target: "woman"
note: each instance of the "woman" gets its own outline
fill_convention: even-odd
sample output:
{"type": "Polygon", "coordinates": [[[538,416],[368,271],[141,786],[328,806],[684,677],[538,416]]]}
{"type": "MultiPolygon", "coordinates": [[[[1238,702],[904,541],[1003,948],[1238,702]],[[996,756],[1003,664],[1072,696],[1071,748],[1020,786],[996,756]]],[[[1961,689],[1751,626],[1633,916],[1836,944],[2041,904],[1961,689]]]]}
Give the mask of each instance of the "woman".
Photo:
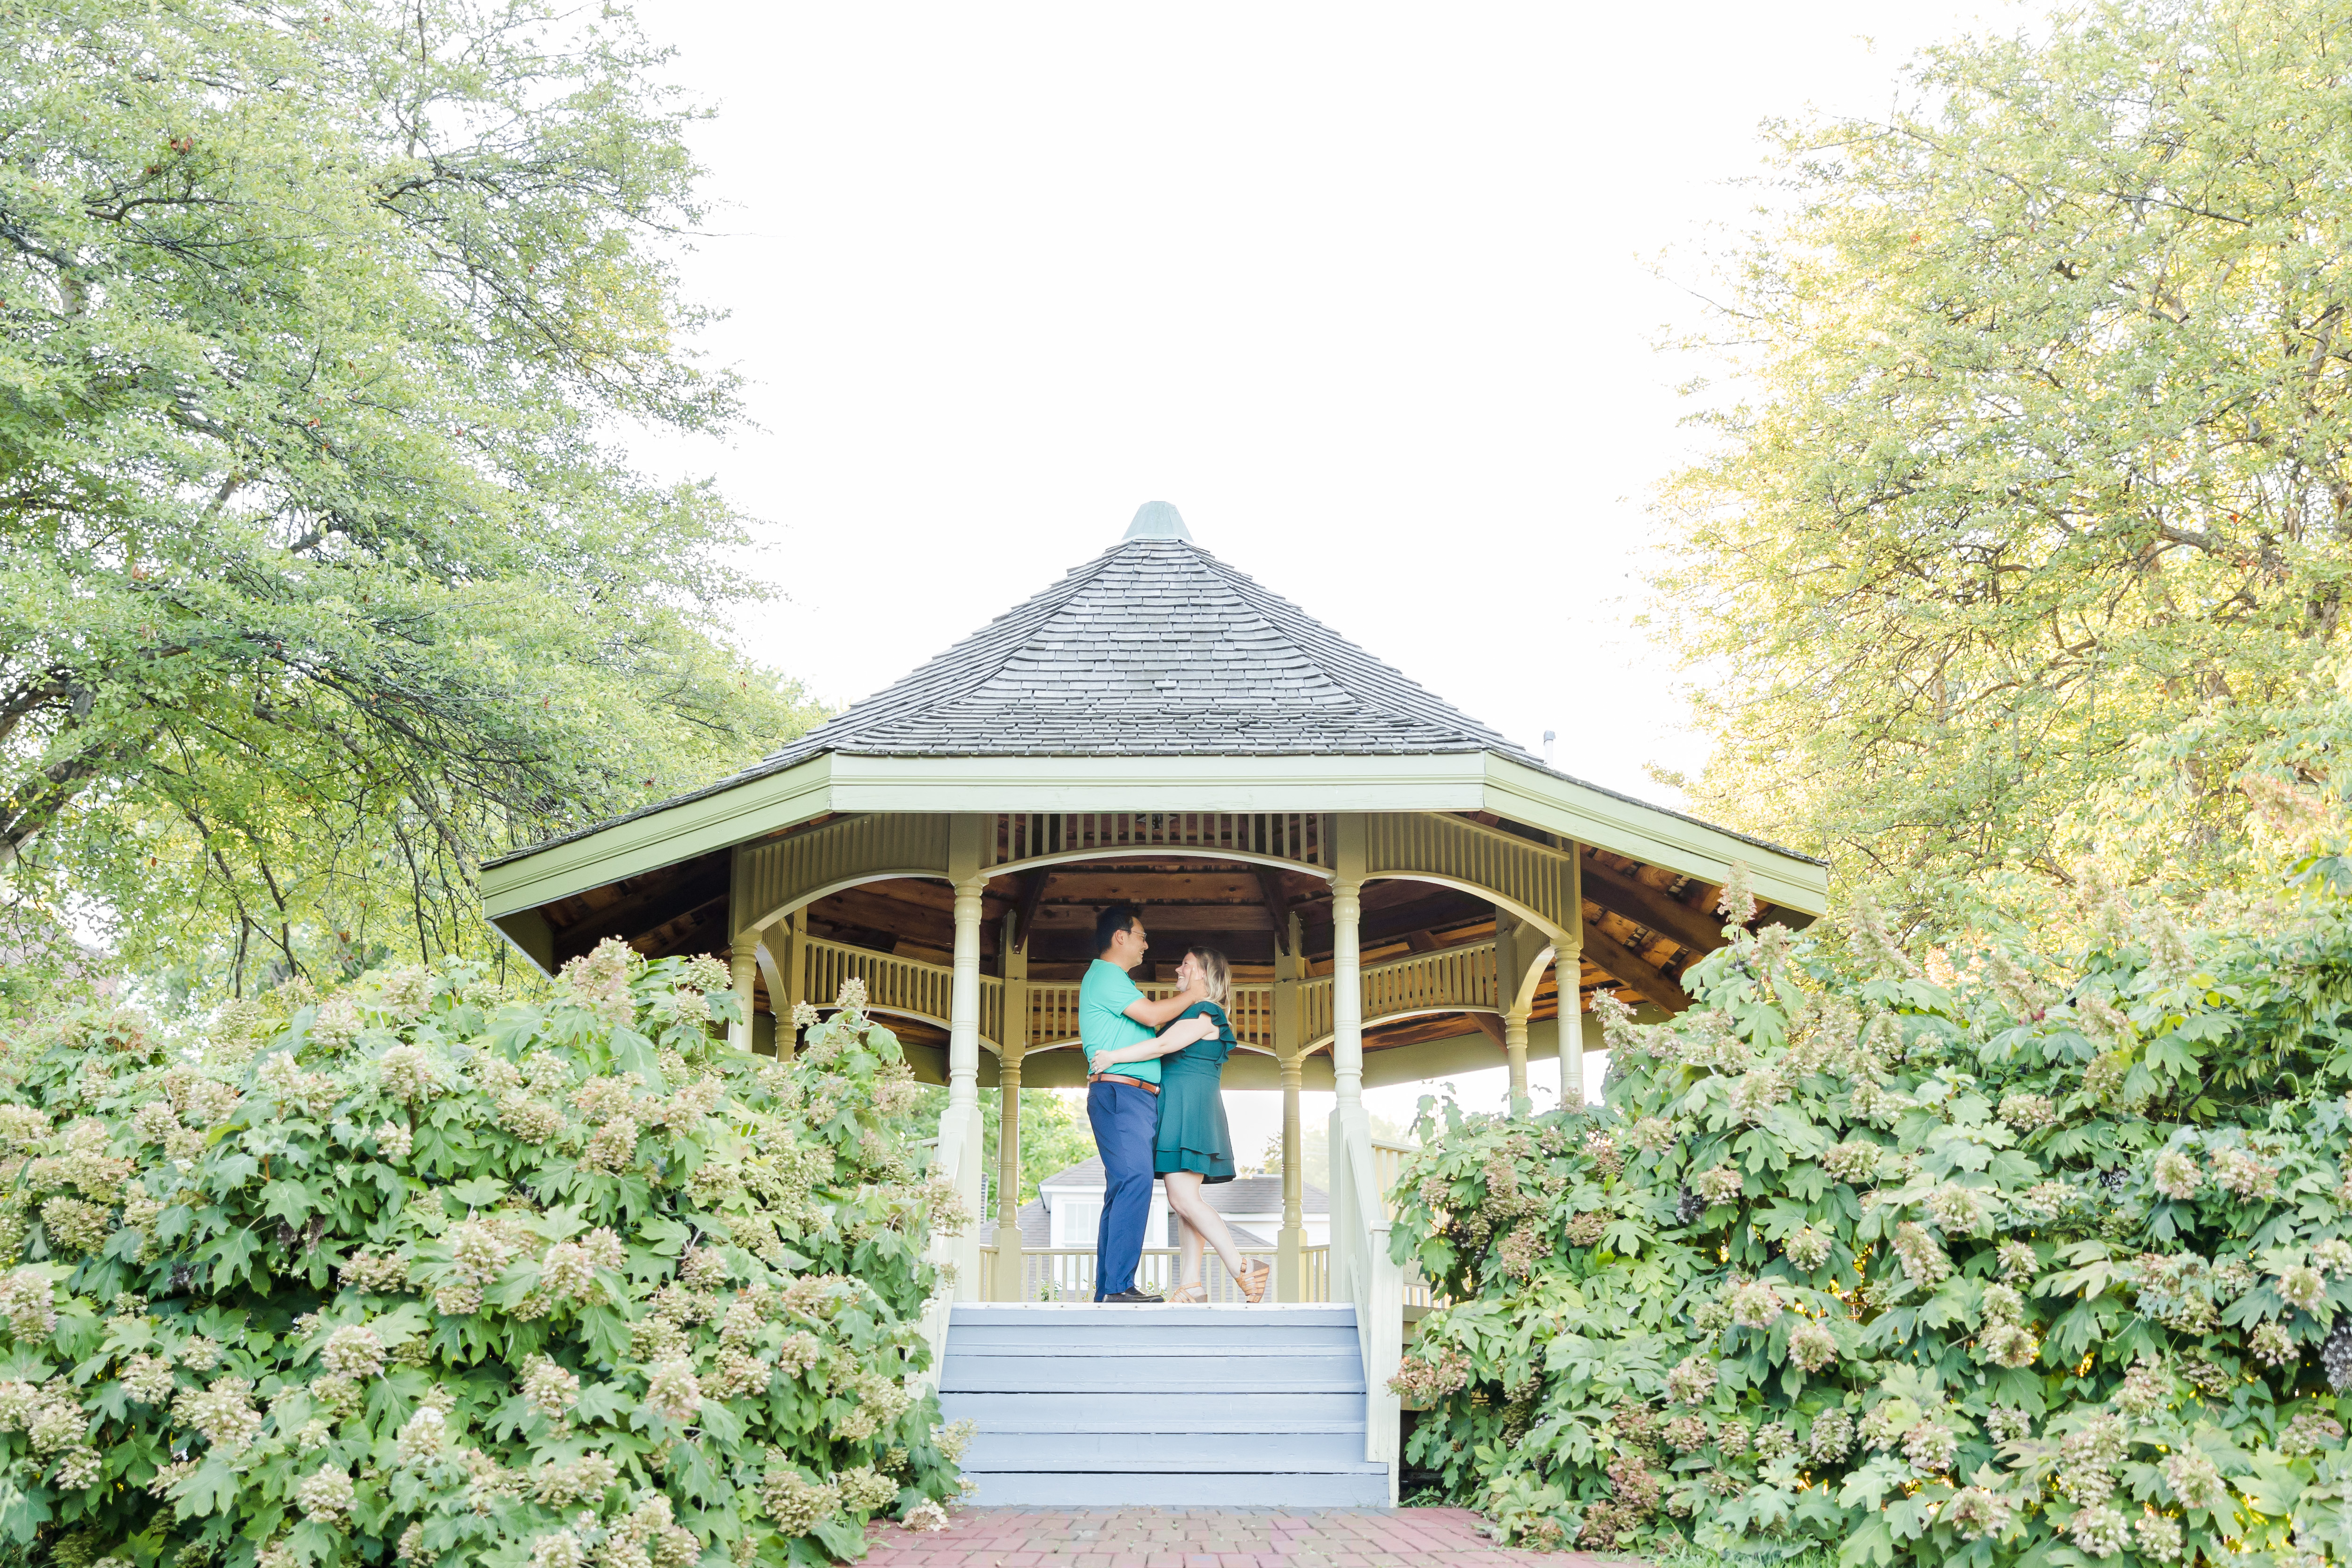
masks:
{"type": "Polygon", "coordinates": [[[1178,1017],[1206,1016],[1218,1031],[1162,1059],[1155,1170],[1162,1176],[1170,1205],[1180,1219],[1180,1277],[1170,1304],[1205,1302],[1203,1239],[1213,1246],[1248,1302],[1262,1301],[1272,1271],[1261,1259],[1245,1266],[1223,1218],[1205,1200],[1204,1185],[1234,1181],[1236,1173],[1232,1139],[1221,1094],[1222,1068],[1237,1043],[1223,1005],[1230,987],[1230,965],[1218,950],[1200,946],[1189,950],[1176,975],[1180,988],[1202,989],[1206,997],[1178,1017]]]}

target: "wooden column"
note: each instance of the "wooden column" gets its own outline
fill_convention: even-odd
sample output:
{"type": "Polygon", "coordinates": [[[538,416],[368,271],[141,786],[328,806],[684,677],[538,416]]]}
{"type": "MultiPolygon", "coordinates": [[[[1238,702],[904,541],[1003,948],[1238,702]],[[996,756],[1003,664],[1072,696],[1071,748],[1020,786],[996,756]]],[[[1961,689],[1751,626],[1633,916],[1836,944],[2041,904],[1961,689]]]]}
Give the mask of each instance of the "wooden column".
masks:
{"type": "Polygon", "coordinates": [[[982,907],[982,882],[977,878],[956,884],[953,905],[954,934],[950,991],[949,1081],[950,1106],[977,1108],[977,1074],[980,1052],[980,923],[982,907]]]}
{"type": "Polygon", "coordinates": [[[1508,1112],[1515,1119],[1529,1116],[1533,1105],[1528,1089],[1527,1061],[1529,1013],[1522,980],[1528,967],[1521,954],[1523,928],[1515,914],[1497,905],[1495,911],[1497,976],[1508,1079],[1508,1112]]]}
{"type": "Polygon", "coordinates": [[[807,939],[807,910],[803,907],[793,911],[782,925],[780,967],[783,977],[783,990],[777,1003],[777,1053],[780,1058],[791,1055],[798,1044],[798,1030],[792,1020],[800,1004],[806,999],[807,939]]]}
{"type": "Polygon", "coordinates": [[[985,878],[980,868],[982,819],[961,813],[950,819],[949,875],[953,890],[953,950],[950,996],[949,1104],[942,1120],[937,1155],[942,1174],[954,1183],[974,1219],[956,1250],[955,1300],[976,1301],[985,1293],[977,1275],[982,1174],[986,1159],[977,1088],[980,1045],[980,929],[985,878]]]}
{"type": "Polygon", "coordinates": [[[1003,1018],[999,1061],[1001,1113],[998,1172],[998,1224],[994,1239],[997,1275],[990,1299],[1002,1301],[1022,1301],[1024,1294],[1022,1240],[1018,1226],[1021,1183],[1020,1089],[1029,1014],[1026,933],[1017,929],[1018,915],[1007,912],[1000,947],[1003,956],[1003,1018]]]}
{"type": "Polygon", "coordinates": [[[1334,1032],[1332,1053],[1338,1110],[1361,1116],[1362,999],[1360,936],[1362,887],[1360,848],[1353,868],[1347,864],[1346,840],[1342,838],[1341,867],[1333,887],[1334,963],[1332,1008],[1334,1032]]]}
{"type": "Polygon", "coordinates": [[[1303,1048],[1299,984],[1302,964],[1300,922],[1295,914],[1287,916],[1286,950],[1276,951],[1272,1003],[1274,1043],[1283,1083],[1282,1165],[1283,1222],[1278,1235],[1275,1285],[1277,1301],[1296,1303],[1304,1298],[1303,1250],[1304,1247],[1301,1094],[1303,1083],[1303,1048]]]}
{"type": "Polygon", "coordinates": [[[1370,1169],[1369,1121],[1362,1102],[1362,999],[1360,951],[1360,892],[1364,880],[1366,836],[1361,817],[1351,813],[1339,816],[1332,899],[1334,955],[1332,1003],[1335,1105],[1328,1123],[1332,1181],[1332,1238],[1330,1257],[1333,1299],[1357,1301],[1360,1312],[1369,1310],[1364,1290],[1372,1262],[1367,1252],[1378,1199],[1359,1182],[1358,1153],[1366,1156],[1362,1169],[1370,1169]]]}
{"type": "Polygon", "coordinates": [[[1522,1011],[1514,1011],[1504,1015],[1503,1026],[1508,1073],[1510,1115],[1523,1120],[1532,1114],[1532,1101],[1528,1087],[1528,1061],[1529,1021],[1528,1014],[1522,1011]]]}
{"type": "Polygon", "coordinates": [[[1582,1017],[1580,996],[1580,948],[1564,938],[1554,948],[1555,980],[1559,997],[1559,1071],[1561,1104],[1564,1109],[1580,1109],[1584,1105],[1582,1017]]]}
{"type": "Polygon", "coordinates": [[[734,937],[730,952],[730,971],[731,988],[738,1005],[740,1019],[729,1026],[728,1040],[730,1047],[738,1051],[750,1052],[752,1043],[751,1018],[757,973],[757,932],[745,932],[734,937]]]}
{"type": "Polygon", "coordinates": [[[1554,939],[1553,958],[1558,1001],[1561,1104],[1564,1109],[1580,1109],[1584,1103],[1584,1060],[1580,983],[1582,931],[1587,912],[1582,902],[1584,858],[1580,846],[1571,840],[1562,839],[1561,845],[1570,854],[1571,903],[1566,913],[1566,932],[1554,939]]]}

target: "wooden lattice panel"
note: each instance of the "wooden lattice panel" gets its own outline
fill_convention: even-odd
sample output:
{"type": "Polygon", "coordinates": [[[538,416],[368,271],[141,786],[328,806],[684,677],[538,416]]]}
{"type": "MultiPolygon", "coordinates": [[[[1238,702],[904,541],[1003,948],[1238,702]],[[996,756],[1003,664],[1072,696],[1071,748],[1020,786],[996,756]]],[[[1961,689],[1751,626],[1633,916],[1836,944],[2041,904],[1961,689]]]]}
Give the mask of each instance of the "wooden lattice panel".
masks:
{"type": "Polygon", "coordinates": [[[903,875],[943,877],[948,874],[949,818],[936,814],[877,813],[839,819],[813,830],[737,850],[734,872],[734,928],[740,932],[754,930],[822,894],[860,881],[903,875]]]}
{"type": "MultiPolygon", "coordinates": [[[[1367,1029],[1384,1020],[1423,1013],[1459,1010],[1498,1011],[1500,1008],[1496,943],[1485,942],[1408,956],[1361,968],[1362,1021],[1367,1029]]],[[[1334,982],[1328,976],[1301,982],[1302,1035],[1309,1048],[1329,1039],[1335,1031],[1333,1010],[1334,982]]]]}
{"type": "Polygon", "coordinates": [[[1265,858],[1328,872],[1335,864],[1333,819],[1327,814],[1150,811],[1110,813],[998,813],[983,847],[983,866],[993,869],[1056,859],[1124,852],[1159,852],[1265,858]]]}
{"type": "Polygon", "coordinates": [[[1366,815],[1366,876],[1413,876],[1445,883],[1492,899],[1539,922],[1553,935],[1580,931],[1575,862],[1571,854],[1450,815],[1439,813],[1371,813],[1366,815]]]}

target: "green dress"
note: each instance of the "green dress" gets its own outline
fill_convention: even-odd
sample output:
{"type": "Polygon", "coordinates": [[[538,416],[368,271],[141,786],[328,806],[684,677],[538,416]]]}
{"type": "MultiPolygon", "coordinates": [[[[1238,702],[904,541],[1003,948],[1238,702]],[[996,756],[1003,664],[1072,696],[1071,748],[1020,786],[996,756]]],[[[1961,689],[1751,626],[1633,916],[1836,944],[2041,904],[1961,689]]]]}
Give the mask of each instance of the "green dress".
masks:
{"type": "Polygon", "coordinates": [[[1208,1185],[1234,1180],[1234,1146],[1219,1089],[1223,1064],[1237,1045],[1229,1019],[1219,1006],[1205,1001],[1192,1005],[1176,1021],[1202,1013],[1218,1024],[1219,1035],[1196,1041],[1178,1053],[1160,1058],[1161,1074],[1158,1108],[1155,1171],[1162,1175],[1176,1171],[1200,1172],[1208,1185]]]}

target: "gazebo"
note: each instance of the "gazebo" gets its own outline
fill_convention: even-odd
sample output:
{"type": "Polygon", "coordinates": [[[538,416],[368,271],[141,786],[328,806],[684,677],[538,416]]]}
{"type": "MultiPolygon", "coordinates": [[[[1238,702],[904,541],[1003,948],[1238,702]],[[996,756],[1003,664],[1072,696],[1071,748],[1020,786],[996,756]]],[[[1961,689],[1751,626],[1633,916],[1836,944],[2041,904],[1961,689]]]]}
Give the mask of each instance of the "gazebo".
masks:
{"type": "Polygon", "coordinates": [[[1715,898],[1735,862],[1747,865],[1766,919],[1801,925],[1825,905],[1823,862],[1570,778],[1446,703],[1196,545],[1172,506],[1149,503],[1117,544],[903,678],[751,768],[704,789],[489,862],[481,878],[488,915],[544,971],[618,936],[650,956],[708,952],[726,956],[751,1020],[734,1043],[750,1051],[790,1050],[795,1003],[827,1004],[852,976],[900,1031],[918,1072],[950,1088],[935,1158],[977,1207],[982,1186],[980,1092],[1003,1090],[996,1229],[954,1245],[960,1300],[1024,1299],[1018,1225],[1018,1087],[1081,1084],[1075,1005],[1097,910],[1115,901],[1139,904],[1153,940],[1142,982],[1165,982],[1185,946],[1212,943],[1234,959],[1238,1054],[1226,1084],[1284,1092],[1284,1222],[1277,1243],[1277,1295],[1357,1303],[1374,1436],[1394,1463],[1395,1402],[1382,1392],[1401,1337],[1400,1275],[1386,1258],[1387,1193],[1361,1100],[1362,1088],[1507,1063],[1514,1111],[1528,1112],[1529,1063],[1558,1060],[1561,1101],[1581,1103],[1592,992],[1612,988],[1663,1012],[1686,1005],[1677,974],[1725,940],[1715,898]],[[1332,1090],[1332,1240],[1328,1259],[1308,1256],[1298,1216],[1299,1094],[1332,1090]]]}

